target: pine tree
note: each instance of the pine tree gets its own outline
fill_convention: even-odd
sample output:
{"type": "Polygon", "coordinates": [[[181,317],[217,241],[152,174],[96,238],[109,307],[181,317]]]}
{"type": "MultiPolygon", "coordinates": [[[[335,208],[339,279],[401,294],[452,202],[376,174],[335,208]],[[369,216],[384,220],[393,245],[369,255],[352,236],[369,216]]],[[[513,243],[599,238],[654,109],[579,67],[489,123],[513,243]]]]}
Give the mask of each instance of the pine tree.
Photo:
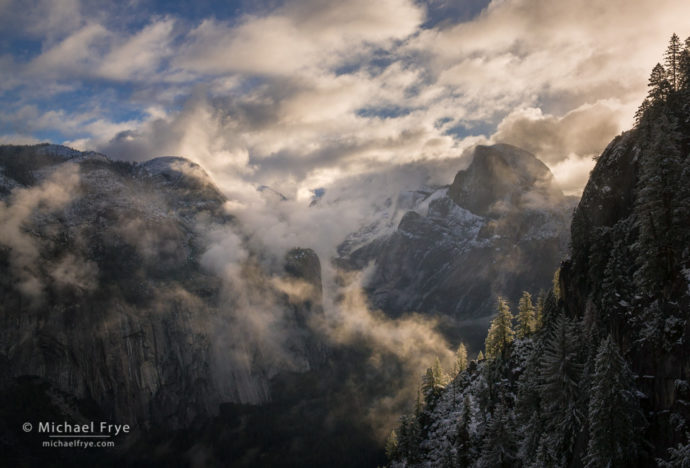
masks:
{"type": "Polygon", "coordinates": [[[454,370],[455,376],[467,369],[468,363],[468,358],[467,351],[466,347],[464,343],[460,343],[456,353],[455,366],[454,370]]]}
{"type": "Polygon", "coordinates": [[[640,126],[642,122],[644,117],[649,110],[652,106],[652,102],[649,98],[645,98],[642,103],[638,108],[634,116],[635,122],[635,126],[638,127],[640,126]]]}
{"type": "Polygon", "coordinates": [[[476,455],[473,440],[473,436],[470,429],[472,421],[471,410],[471,403],[470,394],[465,394],[463,401],[463,406],[457,424],[456,440],[457,452],[457,462],[458,468],[468,468],[472,465],[476,455]]]}
{"type": "Polygon", "coordinates": [[[561,299],[560,280],[560,268],[558,268],[554,274],[552,281],[552,286],[553,294],[554,296],[557,301],[561,299]]]}
{"type": "Polygon", "coordinates": [[[665,102],[670,94],[672,87],[668,80],[666,71],[660,63],[657,63],[653,69],[650,76],[648,85],[650,89],[648,93],[648,98],[652,106],[656,105],[656,104],[665,102]]]}
{"type": "Polygon", "coordinates": [[[549,438],[547,434],[543,433],[539,440],[538,446],[533,463],[529,464],[529,468],[542,468],[549,467],[547,468],[564,466],[563,464],[559,464],[554,456],[553,451],[548,446],[548,440],[549,438]]]}
{"type": "Polygon", "coordinates": [[[682,50],[679,58],[679,89],[687,92],[690,87],[690,50],[686,48],[682,50]]]}
{"type": "Polygon", "coordinates": [[[399,446],[398,439],[396,432],[393,430],[387,439],[385,446],[385,452],[388,459],[392,461],[399,459],[399,455],[398,450],[399,446]]]}
{"type": "Polygon", "coordinates": [[[680,63],[681,45],[679,37],[674,33],[671,38],[666,52],[664,57],[665,59],[666,70],[668,75],[668,80],[672,90],[675,91],[679,89],[680,77],[680,63]]]}
{"type": "Polygon", "coordinates": [[[483,352],[480,350],[477,356],[477,361],[480,362],[484,360],[485,358],[483,352]]]}
{"type": "MultiPolygon", "coordinates": [[[[677,265],[683,265],[690,266],[690,249],[685,248],[690,245],[690,229],[686,228],[690,215],[690,156],[686,155],[681,164],[678,189],[674,191],[672,203],[672,222],[673,228],[670,234],[672,245],[676,249],[677,265]]],[[[690,118],[688,118],[685,123],[686,128],[685,132],[690,134],[690,118]]],[[[690,91],[689,87],[687,98],[687,102],[690,103],[690,91]]],[[[688,104],[688,112],[690,115],[690,104],[688,104]]]]}
{"type": "Polygon", "coordinates": [[[685,92],[686,98],[689,91],[690,93],[690,36],[685,41],[685,46],[681,52],[679,60],[679,89],[685,92]]]}
{"type": "Polygon", "coordinates": [[[549,290],[546,294],[544,298],[542,310],[542,317],[541,319],[542,323],[541,327],[542,333],[550,334],[554,327],[554,323],[560,314],[560,310],[557,299],[552,290],[549,290]]]}
{"type": "Polygon", "coordinates": [[[524,462],[532,461],[535,457],[544,428],[543,416],[541,412],[541,398],[539,369],[541,357],[543,353],[543,343],[538,338],[524,365],[524,369],[518,380],[518,390],[515,411],[518,434],[522,434],[518,449],[519,458],[524,462]]]}
{"type": "Polygon", "coordinates": [[[398,439],[397,456],[405,459],[409,461],[415,460],[418,449],[418,437],[416,423],[410,415],[403,415],[400,420],[399,430],[399,434],[396,438],[398,439]]]}
{"type": "Polygon", "coordinates": [[[499,402],[495,408],[483,444],[481,457],[478,461],[477,466],[483,468],[506,468],[514,466],[517,458],[517,452],[512,420],[510,411],[503,402],[499,402]]]}
{"type": "Polygon", "coordinates": [[[440,363],[440,361],[437,356],[432,367],[427,369],[426,373],[422,381],[422,391],[426,405],[432,411],[436,403],[440,397],[449,380],[440,363]]]}
{"type": "Polygon", "coordinates": [[[518,325],[516,333],[517,338],[522,339],[532,334],[536,329],[536,312],[530,293],[524,291],[522,297],[519,302],[517,322],[518,320],[518,325]]]}
{"type": "Polygon", "coordinates": [[[490,359],[494,359],[498,357],[505,358],[505,353],[508,347],[513,340],[514,332],[512,329],[512,323],[513,317],[507,303],[503,298],[498,297],[498,314],[491,323],[485,342],[486,356],[490,359]]]}
{"type": "Polygon", "coordinates": [[[609,468],[635,466],[638,453],[638,443],[634,421],[636,415],[641,416],[636,395],[633,376],[610,334],[600,345],[596,358],[589,407],[589,428],[590,436],[585,459],[587,468],[609,468]]]}
{"type": "Polygon", "coordinates": [[[611,236],[614,240],[604,272],[602,283],[602,290],[600,311],[607,329],[612,330],[617,330],[625,324],[625,315],[630,307],[636,292],[632,278],[633,270],[630,259],[634,258],[629,246],[632,242],[627,234],[633,231],[632,227],[630,222],[619,222],[611,236]]]}
{"type": "Polygon", "coordinates": [[[578,339],[579,335],[574,324],[567,319],[560,313],[554,320],[553,327],[546,342],[540,365],[542,405],[546,423],[545,432],[547,439],[547,447],[553,451],[552,455],[567,464],[572,458],[576,440],[583,426],[583,410],[580,395],[580,387],[579,383],[582,370],[582,366],[578,339]]]}
{"type": "Polygon", "coordinates": [[[546,291],[540,291],[535,309],[535,329],[540,330],[543,326],[543,316],[544,306],[546,295],[546,291]]]}
{"type": "Polygon", "coordinates": [[[416,398],[414,412],[412,415],[403,415],[400,419],[400,423],[397,434],[398,445],[397,454],[400,459],[404,459],[411,463],[417,462],[421,456],[421,450],[420,445],[423,439],[422,426],[422,422],[425,416],[422,403],[421,392],[418,390],[416,398]]]}

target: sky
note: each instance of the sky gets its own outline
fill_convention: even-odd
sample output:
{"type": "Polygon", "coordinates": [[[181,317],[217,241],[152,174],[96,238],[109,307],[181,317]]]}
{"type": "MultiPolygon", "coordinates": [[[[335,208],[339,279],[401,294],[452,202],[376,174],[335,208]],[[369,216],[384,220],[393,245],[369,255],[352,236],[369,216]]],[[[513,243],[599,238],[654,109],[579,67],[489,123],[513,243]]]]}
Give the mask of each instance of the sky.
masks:
{"type": "Polygon", "coordinates": [[[662,55],[672,32],[687,37],[690,2],[683,0],[572,0],[567,2],[542,0],[353,0],[334,2],[320,0],[184,1],[0,0],[0,143],[26,144],[45,141],[101,152],[113,158],[140,161],[163,155],[181,155],[201,164],[228,194],[267,184],[292,199],[308,201],[314,190],[404,166],[426,164],[444,169],[438,183],[450,183],[463,155],[477,143],[509,142],[533,152],[549,166],[566,193],[580,194],[593,163],[592,157],[600,153],[612,137],[631,126],[635,110],[645,96],[648,74],[662,55]]]}

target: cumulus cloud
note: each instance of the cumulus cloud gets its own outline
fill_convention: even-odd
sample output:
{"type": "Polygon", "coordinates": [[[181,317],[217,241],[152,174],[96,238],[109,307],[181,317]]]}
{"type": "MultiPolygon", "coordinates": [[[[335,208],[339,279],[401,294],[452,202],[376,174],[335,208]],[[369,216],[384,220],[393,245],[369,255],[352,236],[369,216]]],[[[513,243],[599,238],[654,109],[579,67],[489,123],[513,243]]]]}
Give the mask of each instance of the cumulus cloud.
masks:
{"type": "Polygon", "coordinates": [[[595,164],[594,158],[582,157],[571,153],[567,158],[554,165],[551,169],[557,182],[565,194],[577,196],[581,194],[584,184],[588,180],[590,172],[595,164]]]}
{"type": "Polygon", "coordinates": [[[589,177],[589,171],[593,166],[593,157],[597,156],[613,137],[623,130],[620,122],[627,118],[627,110],[617,102],[604,102],[600,101],[593,105],[586,104],[560,117],[545,114],[538,108],[519,109],[506,116],[499,124],[496,131],[492,137],[494,141],[508,143],[526,149],[534,154],[549,166],[556,179],[566,193],[579,195],[589,177]]]}
{"type": "Polygon", "coordinates": [[[423,18],[421,9],[408,0],[386,0],[374,3],[358,0],[352,2],[335,4],[328,2],[310,0],[291,3],[267,15],[244,17],[237,25],[224,23],[214,20],[206,20],[188,34],[190,39],[182,49],[175,62],[178,67],[202,73],[218,73],[236,72],[263,75],[287,75],[338,63],[345,56],[365,44],[404,38],[413,33],[423,18]]]}
{"type": "Polygon", "coordinates": [[[618,103],[605,103],[599,102],[593,105],[584,105],[560,117],[545,115],[537,108],[519,109],[508,115],[498,126],[493,138],[525,149],[533,153],[547,164],[564,160],[570,154],[592,156],[598,154],[612,138],[622,130],[619,125],[622,113],[618,103]]]}

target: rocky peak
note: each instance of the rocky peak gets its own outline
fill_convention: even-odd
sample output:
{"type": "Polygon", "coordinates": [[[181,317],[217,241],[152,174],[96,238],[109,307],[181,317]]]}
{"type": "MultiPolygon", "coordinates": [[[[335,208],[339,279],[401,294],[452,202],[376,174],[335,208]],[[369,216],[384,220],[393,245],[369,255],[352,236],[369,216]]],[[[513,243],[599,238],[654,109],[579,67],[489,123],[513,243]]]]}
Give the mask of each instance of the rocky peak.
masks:
{"type": "Polygon", "coordinates": [[[522,209],[541,208],[557,205],[563,201],[564,196],[554,180],[553,175],[546,165],[529,152],[507,144],[497,144],[492,146],[484,146],[480,145],[475,148],[473,160],[468,168],[458,172],[448,192],[449,197],[458,205],[480,216],[496,217],[514,208],[522,209]]]}

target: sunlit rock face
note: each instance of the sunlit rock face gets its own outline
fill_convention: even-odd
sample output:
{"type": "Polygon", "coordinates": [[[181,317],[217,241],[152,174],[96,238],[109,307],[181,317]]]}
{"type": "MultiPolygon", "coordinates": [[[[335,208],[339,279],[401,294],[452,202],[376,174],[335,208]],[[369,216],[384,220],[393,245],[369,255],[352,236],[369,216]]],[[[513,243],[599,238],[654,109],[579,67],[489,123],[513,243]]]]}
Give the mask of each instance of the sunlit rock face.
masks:
{"type": "Polygon", "coordinates": [[[3,225],[0,252],[0,375],[5,389],[17,382],[34,382],[97,408],[99,414],[137,426],[182,427],[216,413],[220,402],[261,403],[270,400],[270,379],[283,369],[302,373],[324,359],[320,343],[302,325],[320,311],[321,279],[317,256],[303,249],[298,260],[288,256],[290,271],[267,272],[259,267],[254,254],[245,248],[241,226],[222,208],[226,200],[200,166],[181,158],[163,157],[138,165],[112,161],[98,153],[83,153],[59,146],[42,145],[31,147],[0,146],[0,215],[3,225]],[[309,297],[290,297],[273,284],[279,279],[286,284],[297,279],[312,286],[309,297]],[[217,251],[228,257],[244,271],[227,272],[217,251]],[[280,327],[280,341],[269,332],[280,327]]]}
{"type": "Polygon", "coordinates": [[[553,175],[545,164],[528,152],[514,146],[502,144],[491,146],[479,146],[475,148],[473,162],[466,170],[458,172],[448,191],[448,196],[458,205],[480,216],[497,218],[510,211],[521,210],[556,209],[565,202],[563,194],[554,181],[553,175]]]}
{"type": "Polygon", "coordinates": [[[459,172],[450,186],[416,191],[413,203],[392,233],[361,241],[361,232],[350,237],[360,240],[358,244],[345,244],[339,264],[351,269],[362,269],[373,263],[366,285],[371,303],[392,316],[413,312],[440,316],[443,320],[446,332],[452,337],[468,339],[478,346],[485,335],[487,316],[493,314],[497,295],[505,296],[515,304],[524,289],[535,294],[549,287],[554,272],[567,252],[570,220],[575,200],[564,196],[547,167],[530,153],[515,147],[501,144],[493,146],[479,146],[475,149],[473,161],[467,169],[459,172]],[[469,324],[468,319],[478,319],[469,324]]]}

